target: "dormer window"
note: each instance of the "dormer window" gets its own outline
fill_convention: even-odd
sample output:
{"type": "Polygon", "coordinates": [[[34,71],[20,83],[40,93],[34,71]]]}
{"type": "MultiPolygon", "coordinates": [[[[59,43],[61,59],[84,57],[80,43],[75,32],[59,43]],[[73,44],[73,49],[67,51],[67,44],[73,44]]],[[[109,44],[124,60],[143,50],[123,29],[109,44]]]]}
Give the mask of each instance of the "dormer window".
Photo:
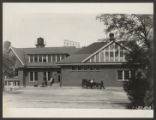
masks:
{"type": "Polygon", "coordinates": [[[34,63],[40,62],[38,63],[52,62],[56,62],[60,61],[66,57],[65,55],[58,55],[54,54],[50,55],[49,54],[47,55],[28,55],[28,61],[29,63],[36,62],[34,63]]]}

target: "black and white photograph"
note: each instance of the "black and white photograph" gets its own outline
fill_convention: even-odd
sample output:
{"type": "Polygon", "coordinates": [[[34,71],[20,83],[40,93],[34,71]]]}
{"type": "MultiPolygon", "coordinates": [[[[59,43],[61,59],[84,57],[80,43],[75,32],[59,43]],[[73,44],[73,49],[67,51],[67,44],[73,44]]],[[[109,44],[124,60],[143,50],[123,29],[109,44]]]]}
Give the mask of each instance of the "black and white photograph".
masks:
{"type": "Polygon", "coordinates": [[[123,118],[153,118],[154,100],[153,66],[154,32],[154,3],[149,3],[3,3],[3,45],[2,70],[3,74],[2,78],[3,106],[3,118],[123,118]]]}

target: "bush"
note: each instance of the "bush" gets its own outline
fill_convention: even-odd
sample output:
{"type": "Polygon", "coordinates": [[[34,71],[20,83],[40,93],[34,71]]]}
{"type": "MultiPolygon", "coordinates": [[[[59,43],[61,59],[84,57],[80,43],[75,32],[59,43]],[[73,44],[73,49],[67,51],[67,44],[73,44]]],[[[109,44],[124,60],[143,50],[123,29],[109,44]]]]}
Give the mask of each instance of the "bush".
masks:
{"type": "Polygon", "coordinates": [[[135,74],[132,78],[131,77],[129,81],[124,82],[124,90],[127,92],[128,96],[128,97],[131,102],[128,106],[128,108],[132,109],[133,108],[137,108],[141,106],[141,107],[145,107],[145,103],[144,99],[146,95],[146,93],[148,89],[149,84],[145,78],[143,78],[141,72],[139,72],[138,72],[135,77],[135,74]]]}

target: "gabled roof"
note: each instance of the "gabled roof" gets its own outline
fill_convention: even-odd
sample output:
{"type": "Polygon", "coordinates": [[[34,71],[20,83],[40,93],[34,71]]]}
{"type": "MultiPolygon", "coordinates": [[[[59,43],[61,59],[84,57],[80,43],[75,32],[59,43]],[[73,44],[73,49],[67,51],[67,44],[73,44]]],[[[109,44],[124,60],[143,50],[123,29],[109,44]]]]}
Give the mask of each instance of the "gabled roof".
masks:
{"type": "MultiPolygon", "coordinates": [[[[26,65],[25,55],[30,54],[35,54],[35,55],[39,54],[37,55],[42,54],[66,54],[70,55],[77,51],[78,49],[79,51],[79,48],[71,47],[52,47],[36,48],[20,48],[10,47],[10,48],[19,60],[23,66],[26,65]]],[[[27,66],[39,66],[42,64],[40,63],[33,63],[31,64],[29,65],[28,63],[27,66]]],[[[47,64],[45,63],[41,66],[47,66],[50,64],[45,65],[47,64]]]]}
{"type": "Polygon", "coordinates": [[[80,51],[74,52],[76,53],[63,60],[59,62],[58,63],[58,64],[63,63],[79,63],[89,56],[90,55],[101,48],[107,44],[109,43],[107,42],[97,42],[93,43],[87,47],[84,47],[79,50],[80,51]]]}
{"type": "Polygon", "coordinates": [[[77,51],[78,49],[79,48],[71,47],[45,47],[43,48],[15,48],[13,49],[18,49],[24,52],[24,54],[71,54],[77,51]]]}
{"type": "Polygon", "coordinates": [[[122,47],[123,47],[128,50],[130,50],[130,49],[124,46],[127,42],[125,41],[111,41],[107,42],[97,42],[93,43],[87,47],[82,48],[74,54],[63,60],[57,63],[60,64],[67,64],[78,63],[82,63],[86,61],[89,57],[95,54],[102,49],[103,49],[108,46],[114,42],[122,47]]]}

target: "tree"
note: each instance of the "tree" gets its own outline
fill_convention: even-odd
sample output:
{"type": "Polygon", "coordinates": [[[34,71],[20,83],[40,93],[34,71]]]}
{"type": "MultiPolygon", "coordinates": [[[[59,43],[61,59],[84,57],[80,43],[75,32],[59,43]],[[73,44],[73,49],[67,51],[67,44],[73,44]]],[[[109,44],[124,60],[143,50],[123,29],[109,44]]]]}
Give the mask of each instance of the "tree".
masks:
{"type": "Polygon", "coordinates": [[[129,68],[134,74],[128,82],[125,82],[124,87],[131,101],[131,107],[140,105],[143,106],[147,105],[148,106],[153,106],[153,93],[153,89],[152,68],[152,58],[153,52],[152,54],[153,48],[152,44],[153,40],[153,16],[151,15],[140,15],[132,14],[128,15],[122,14],[104,14],[97,16],[97,19],[104,23],[105,27],[106,27],[105,32],[107,33],[112,31],[116,34],[117,38],[123,40],[127,40],[127,45],[132,51],[126,55],[127,62],[127,66],[129,66],[129,68]],[[141,86],[138,84],[142,84],[143,87],[139,87],[141,86]],[[135,65],[138,64],[137,66],[135,65]]]}
{"type": "Polygon", "coordinates": [[[9,48],[11,44],[9,41],[5,41],[4,43],[3,56],[3,86],[4,84],[4,78],[5,76],[10,78],[15,76],[15,70],[14,72],[15,66],[16,59],[15,56],[11,56],[9,53],[9,48]]]}

